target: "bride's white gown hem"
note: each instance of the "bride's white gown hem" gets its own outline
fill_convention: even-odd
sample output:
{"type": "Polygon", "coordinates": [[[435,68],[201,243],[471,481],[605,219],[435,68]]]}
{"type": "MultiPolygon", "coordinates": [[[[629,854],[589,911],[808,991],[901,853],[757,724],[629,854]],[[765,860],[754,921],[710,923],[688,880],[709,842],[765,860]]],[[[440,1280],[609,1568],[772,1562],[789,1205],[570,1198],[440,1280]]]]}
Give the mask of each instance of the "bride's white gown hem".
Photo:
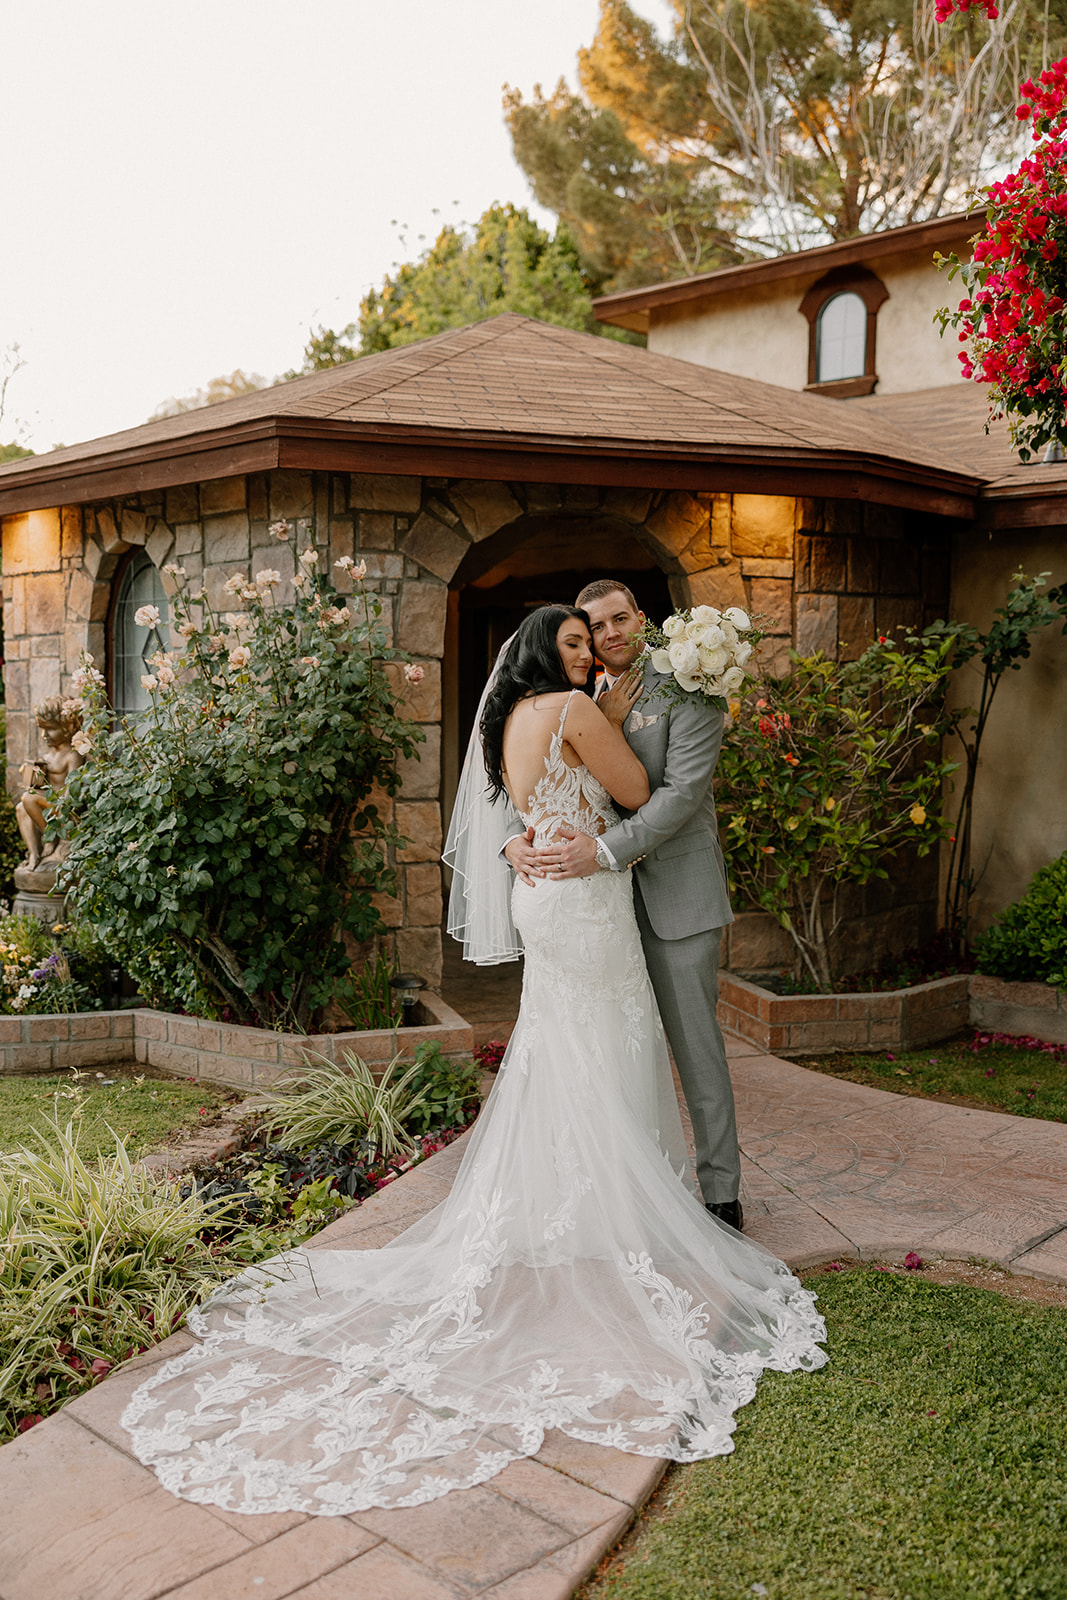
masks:
{"type": "MultiPolygon", "coordinates": [[[[449,1198],[381,1250],[296,1250],[242,1274],[188,1318],[199,1342],[142,1383],[122,1416],[136,1453],[177,1496],[239,1512],[341,1515],[377,1507],[413,1506],[494,1477],[512,1460],[537,1453],[547,1429],[636,1454],[686,1461],[729,1453],[736,1410],[752,1398],[761,1370],[813,1370],[827,1361],[815,1299],[777,1259],[711,1218],[694,1192],[668,1058],[634,920],[630,873],[603,872],[585,879],[514,886],[513,915],[527,951],[520,1016],[495,1085],[473,1131],[449,1198]]],[[[561,755],[566,706],[527,819],[547,838],[561,820],[594,834],[614,818],[608,795],[586,769],[567,767],[561,755]]]]}

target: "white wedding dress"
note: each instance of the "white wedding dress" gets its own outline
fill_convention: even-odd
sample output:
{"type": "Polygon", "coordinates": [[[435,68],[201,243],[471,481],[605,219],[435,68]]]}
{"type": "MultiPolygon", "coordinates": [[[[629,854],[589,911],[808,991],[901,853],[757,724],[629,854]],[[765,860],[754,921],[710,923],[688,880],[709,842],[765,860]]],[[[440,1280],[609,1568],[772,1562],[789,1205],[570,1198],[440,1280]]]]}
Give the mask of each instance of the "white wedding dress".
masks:
{"type": "MultiPolygon", "coordinates": [[[[137,1390],[122,1417],[137,1455],[175,1495],[234,1511],[339,1514],[418,1504],[491,1478],[514,1459],[536,1453],[548,1428],[636,1454],[692,1460],[730,1452],[734,1412],[753,1397],[760,1370],[813,1370],[826,1362],[815,1298],[771,1255],[710,1218],[693,1191],[665,1043],[638,938],[629,872],[603,872],[589,878],[514,886],[513,914],[527,951],[521,1013],[494,1088],[477,1122],[449,1198],[388,1245],[378,1250],[296,1250],[245,1273],[188,1318],[199,1344],[166,1364],[137,1390]]],[[[594,835],[615,819],[608,794],[584,767],[569,768],[561,758],[566,705],[527,819],[547,839],[561,820],[594,835]]]]}

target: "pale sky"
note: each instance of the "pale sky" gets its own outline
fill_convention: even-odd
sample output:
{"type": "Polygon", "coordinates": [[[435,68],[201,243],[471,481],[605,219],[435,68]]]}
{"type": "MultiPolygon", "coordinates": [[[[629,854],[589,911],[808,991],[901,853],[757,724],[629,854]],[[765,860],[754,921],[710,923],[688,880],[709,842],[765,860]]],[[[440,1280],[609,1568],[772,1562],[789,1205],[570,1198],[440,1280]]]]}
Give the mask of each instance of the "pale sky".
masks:
{"type": "MultiPolygon", "coordinates": [[[[577,50],[595,35],[598,0],[303,0],[188,0],[166,5],[147,0],[4,0],[0,129],[5,183],[0,261],[0,351],[17,341],[26,367],[11,380],[0,435],[43,451],[140,423],[167,397],[193,393],[213,377],[239,368],[271,379],[298,364],[311,324],[340,327],[356,317],[360,299],[398,260],[414,258],[445,221],[474,221],[493,201],[527,204],[544,223],[512,154],[501,111],[501,85],[552,87],[562,74],[574,84],[577,50]]],[[[666,30],[670,0],[640,0],[639,9],[666,30]]]]}

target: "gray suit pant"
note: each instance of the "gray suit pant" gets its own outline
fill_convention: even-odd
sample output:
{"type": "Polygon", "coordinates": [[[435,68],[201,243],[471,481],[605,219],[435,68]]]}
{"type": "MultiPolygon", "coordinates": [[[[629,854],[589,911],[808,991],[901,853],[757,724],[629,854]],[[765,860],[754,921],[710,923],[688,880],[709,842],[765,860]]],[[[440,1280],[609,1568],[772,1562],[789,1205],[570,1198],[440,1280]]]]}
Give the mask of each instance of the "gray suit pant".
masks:
{"type": "Polygon", "coordinates": [[[662,939],[652,930],[638,885],[635,880],[635,910],[648,970],[691,1118],[695,1141],[698,1180],[706,1204],[729,1202],[738,1196],[740,1169],[733,1094],[722,1035],[716,1017],[721,928],[675,940],[662,939]]]}

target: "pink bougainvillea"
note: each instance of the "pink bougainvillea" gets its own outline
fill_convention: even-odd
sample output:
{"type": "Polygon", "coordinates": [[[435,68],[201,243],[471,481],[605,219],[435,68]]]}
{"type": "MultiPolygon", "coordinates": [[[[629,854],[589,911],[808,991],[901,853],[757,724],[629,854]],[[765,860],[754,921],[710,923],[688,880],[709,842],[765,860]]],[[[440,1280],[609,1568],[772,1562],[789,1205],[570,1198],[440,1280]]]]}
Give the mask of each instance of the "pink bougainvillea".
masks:
{"type": "MultiPolygon", "coordinates": [[[[952,273],[961,273],[968,293],[955,310],[939,313],[943,331],[948,325],[958,329],[963,376],[989,387],[992,417],[1008,416],[1013,439],[1023,459],[1052,441],[1067,444],[1067,103],[1067,60],[1060,60],[1021,86],[1017,118],[1030,123],[1034,148],[1006,178],[987,187],[987,222],[974,241],[971,261],[963,264],[956,256],[935,258],[952,273]]],[[[971,0],[940,1],[939,21],[956,10],[970,10],[971,0]]]]}

